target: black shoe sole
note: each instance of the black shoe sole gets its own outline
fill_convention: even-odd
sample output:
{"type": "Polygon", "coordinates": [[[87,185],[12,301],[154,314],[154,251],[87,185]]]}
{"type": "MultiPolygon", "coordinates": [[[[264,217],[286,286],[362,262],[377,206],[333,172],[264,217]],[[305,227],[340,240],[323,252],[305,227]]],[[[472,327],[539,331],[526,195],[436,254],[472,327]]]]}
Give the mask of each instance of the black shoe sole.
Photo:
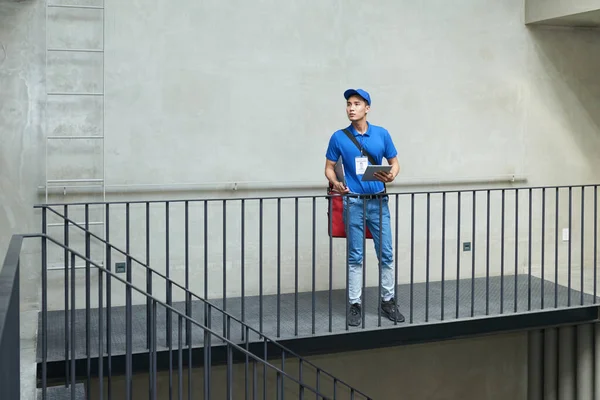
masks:
{"type": "Polygon", "coordinates": [[[352,326],[354,327],[359,326],[361,325],[361,321],[359,321],[356,323],[351,323],[349,320],[348,322],[348,326],[352,326]]]}

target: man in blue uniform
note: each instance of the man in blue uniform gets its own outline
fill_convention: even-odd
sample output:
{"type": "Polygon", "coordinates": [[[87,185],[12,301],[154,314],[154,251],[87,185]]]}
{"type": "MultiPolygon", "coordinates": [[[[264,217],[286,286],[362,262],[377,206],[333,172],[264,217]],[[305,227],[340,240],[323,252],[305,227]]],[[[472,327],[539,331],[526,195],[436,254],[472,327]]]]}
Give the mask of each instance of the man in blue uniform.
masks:
{"type": "Polygon", "coordinates": [[[384,184],[392,182],[399,172],[399,167],[396,148],[387,129],[367,123],[367,115],[370,110],[371,100],[369,93],[361,89],[348,89],[343,93],[346,100],[346,112],[351,124],[345,130],[356,138],[358,147],[343,129],[334,132],[330,139],[326,154],[325,174],[335,191],[344,194],[344,222],[347,226],[349,298],[350,305],[347,317],[349,326],[358,326],[362,318],[361,297],[363,266],[363,202],[366,207],[364,219],[372,234],[381,272],[381,289],[382,296],[380,306],[383,315],[393,321],[404,322],[404,317],[394,305],[395,279],[389,206],[384,184]],[[361,181],[368,163],[369,154],[379,166],[385,156],[391,168],[390,173],[380,172],[376,173],[377,181],[361,181]],[[344,171],[345,183],[338,180],[335,170],[336,163],[341,156],[344,171]],[[380,227],[380,214],[382,223],[380,227]]]}

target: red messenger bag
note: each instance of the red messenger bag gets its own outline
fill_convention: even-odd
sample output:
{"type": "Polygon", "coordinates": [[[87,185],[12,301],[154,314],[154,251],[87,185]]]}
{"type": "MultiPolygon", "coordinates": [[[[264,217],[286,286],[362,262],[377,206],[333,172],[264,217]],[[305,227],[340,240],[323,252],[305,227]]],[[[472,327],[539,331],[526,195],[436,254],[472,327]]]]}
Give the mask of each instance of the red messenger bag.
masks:
{"type": "MultiPolygon", "coordinates": [[[[327,190],[329,204],[328,205],[328,232],[329,236],[334,237],[343,238],[347,237],[345,227],[343,215],[343,199],[344,195],[333,191],[333,185],[330,183],[327,190]]],[[[338,180],[345,181],[341,158],[336,163],[335,169],[338,176],[338,180]]],[[[360,149],[362,149],[353,134],[346,129],[342,130],[354,144],[360,149]]],[[[377,165],[375,159],[369,154],[362,150],[364,154],[368,157],[369,162],[373,165],[377,165]]],[[[366,227],[366,239],[372,239],[373,236],[368,227],[366,227]]]]}

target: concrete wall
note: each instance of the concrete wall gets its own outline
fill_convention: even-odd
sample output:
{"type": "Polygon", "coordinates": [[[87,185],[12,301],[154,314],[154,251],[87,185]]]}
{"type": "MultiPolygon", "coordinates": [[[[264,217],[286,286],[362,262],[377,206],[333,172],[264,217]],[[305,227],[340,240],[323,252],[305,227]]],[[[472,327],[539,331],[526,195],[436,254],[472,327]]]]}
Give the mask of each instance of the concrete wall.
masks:
{"type": "MultiPolygon", "coordinates": [[[[41,224],[39,213],[35,213],[32,207],[38,200],[36,189],[43,175],[44,133],[43,129],[44,113],[44,13],[43,2],[28,2],[2,1],[0,5],[0,253],[3,260],[10,238],[12,234],[39,231],[41,224]]],[[[39,267],[34,268],[29,263],[21,279],[23,298],[21,305],[23,310],[40,308],[35,293],[38,289],[39,267]]],[[[30,241],[24,244],[24,263],[31,261],[34,254],[39,261],[39,246],[30,241]]]]}
{"type": "Polygon", "coordinates": [[[581,13],[600,10],[600,1],[596,0],[525,0],[525,19],[526,23],[540,22],[546,20],[568,16],[581,13]]]}
{"type": "MultiPolygon", "coordinates": [[[[600,160],[600,84],[595,76],[600,63],[598,31],[525,28],[520,0],[462,2],[463,4],[396,2],[377,7],[359,2],[320,2],[310,7],[278,2],[250,3],[230,7],[218,2],[174,6],[165,0],[148,8],[146,3],[106,1],[106,90],[105,149],[96,142],[61,148],[49,147],[50,177],[98,177],[105,167],[110,199],[234,197],[281,194],[322,194],[323,154],[330,133],[346,124],[341,93],[349,86],[367,87],[373,95],[372,122],[388,127],[399,149],[402,174],[394,191],[428,187],[430,181],[483,180],[493,177],[525,176],[529,185],[597,183],[600,160]],[[117,185],[199,183],[205,189],[191,192],[159,191],[149,194],[133,193],[117,185]],[[233,181],[240,183],[240,192],[225,191],[233,181]],[[288,185],[288,190],[258,190],[288,185]]],[[[38,229],[38,216],[31,207],[44,180],[43,80],[44,14],[42,2],[2,2],[2,88],[0,121],[2,142],[2,247],[10,233],[38,229]]],[[[95,47],[101,45],[102,31],[96,10],[50,12],[49,42],[51,46],[95,47]]],[[[100,90],[101,84],[98,55],[60,55],[48,59],[48,87],[52,90],[100,90]]],[[[99,134],[101,105],[89,103],[51,103],[48,107],[48,132],[99,134]]],[[[214,203],[209,211],[210,295],[220,296],[223,261],[222,203],[214,203]]],[[[230,269],[229,294],[239,293],[239,203],[228,208],[225,268],[230,269]]],[[[277,202],[265,202],[265,292],[275,291],[277,202]]],[[[203,287],[203,204],[193,204],[191,230],[192,285],[195,291],[203,287]]],[[[281,230],[284,292],[291,289],[293,269],[293,201],[283,203],[281,230]]],[[[310,201],[300,203],[300,288],[307,289],[311,278],[310,201]]],[[[258,203],[247,203],[248,292],[257,291],[258,203]]],[[[317,201],[317,287],[327,287],[329,245],[326,233],[326,202],[317,201]]],[[[173,276],[182,277],[183,205],[171,207],[169,262],[173,276]]],[[[152,267],[165,271],[164,207],[152,207],[152,267]]],[[[424,202],[422,197],[416,211],[417,280],[422,279],[425,255],[424,202]]],[[[132,207],[132,252],[144,260],[144,207],[132,207]]],[[[403,199],[399,246],[400,279],[406,281],[408,203],[403,199]]],[[[111,240],[124,248],[124,207],[113,206],[111,240]]],[[[434,198],[432,262],[439,277],[439,198],[434,198]]],[[[344,285],[343,241],[334,241],[334,287],[344,285]]],[[[97,195],[61,194],[49,200],[99,199],[97,195]]],[[[478,199],[477,226],[485,227],[484,199],[478,199]]],[[[64,276],[55,270],[49,274],[53,287],[59,287],[64,276]]],[[[50,296],[52,307],[60,307],[60,290],[50,296]]],[[[471,239],[469,219],[464,219],[464,241],[471,239]]],[[[491,250],[498,254],[498,223],[491,232],[496,238],[491,250]]],[[[447,248],[452,249],[458,240],[449,233],[447,248]]],[[[518,268],[526,268],[526,254],[522,250],[518,268]]],[[[93,258],[102,260],[102,248],[95,246],[93,258]]],[[[375,284],[378,275],[371,269],[368,283],[375,284]]],[[[565,227],[566,212],[561,210],[560,228],[565,227]]],[[[463,215],[469,215],[469,200],[465,199],[463,215]]],[[[506,245],[509,250],[514,240],[507,232],[506,245]]],[[[100,217],[103,210],[92,209],[92,218],[100,217]]],[[[500,271],[495,257],[491,273],[500,271]]],[[[29,276],[36,278],[39,269],[33,267],[29,276]]],[[[73,235],[70,240],[81,248],[79,239],[73,235]]],[[[471,254],[460,254],[468,264],[471,254]]],[[[574,213],[579,201],[574,193],[574,213]]],[[[50,258],[60,261],[60,251],[50,258]]],[[[520,244],[526,247],[527,232],[520,244]]],[[[539,214],[532,222],[539,227],[539,214]]],[[[368,262],[374,267],[373,251],[368,262]]]]}
{"type": "MultiPolygon", "coordinates": [[[[310,361],[342,380],[375,399],[416,398],[455,400],[499,399],[527,400],[527,333],[515,333],[502,335],[429,344],[405,346],[309,357],[310,361]]],[[[211,372],[211,393],[214,398],[226,398],[226,367],[214,367],[211,372]]],[[[245,392],[244,364],[237,364],[233,371],[234,397],[243,397],[245,392]]],[[[140,374],[133,378],[133,391],[135,398],[144,399],[148,397],[148,375],[140,374]]],[[[194,398],[202,396],[204,384],[203,368],[193,369],[192,384],[194,398]]],[[[159,398],[166,398],[169,394],[169,376],[167,372],[159,374],[157,385],[159,398]]],[[[268,398],[275,398],[277,382],[275,373],[267,373],[268,398]]],[[[113,396],[125,393],[125,378],[112,379],[113,396]]],[[[285,397],[298,398],[298,387],[291,382],[285,381],[285,397]]],[[[287,359],[285,370],[294,377],[298,376],[297,360],[287,359]]],[[[322,376],[321,385],[326,394],[332,396],[332,382],[322,376]]],[[[263,371],[260,365],[257,369],[258,397],[262,394],[263,371]]],[[[187,398],[188,371],[184,370],[183,386],[184,390],[183,399],[187,398]]],[[[304,378],[314,380],[314,370],[305,366],[304,378]]],[[[350,398],[349,393],[338,387],[337,395],[343,398],[350,398]]],[[[91,393],[98,393],[98,380],[92,384],[91,393]]],[[[173,373],[174,383],[178,382],[177,369],[173,373]]],[[[173,389],[173,397],[177,396],[177,383],[173,389]]],[[[253,369],[250,365],[249,378],[253,379],[253,369]]],[[[279,366],[279,360],[272,360],[273,364],[279,366]]],[[[105,380],[104,393],[108,389],[105,380]]],[[[311,397],[306,391],[305,397],[311,397]]]]}
{"type": "MultiPolygon", "coordinates": [[[[332,131],[346,124],[341,93],[348,86],[367,87],[373,95],[372,122],[389,128],[399,150],[402,173],[393,191],[430,189],[430,182],[482,181],[515,175],[531,185],[595,183],[598,177],[600,86],[595,74],[600,63],[598,32],[525,28],[520,1],[463,3],[460,7],[438,4],[435,9],[402,1],[375,8],[362,3],[322,3],[308,8],[274,2],[227,7],[215,2],[185,7],[159,1],[152,9],[139,2],[107,2],[106,38],[106,113],[104,162],[110,200],[323,194],[323,152],[332,131]],[[200,190],[182,193],[177,191],[127,192],[172,183],[199,185],[200,190]],[[363,21],[361,31],[341,21],[363,21]],[[315,21],[311,29],[301,24],[299,19],[315,21]],[[227,191],[236,181],[240,191],[227,191]],[[289,190],[263,189],[288,186],[289,190]],[[359,49],[365,58],[354,56],[359,49]]],[[[240,203],[229,203],[224,237],[222,203],[209,204],[209,296],[222,296],[222,268],[227,268],[228,296],[240,294],[240,203]],[[223,240],[228,243],[223,261],[223,240]]],[[[53,11],[51,41],[57,46],[92,47],[101,45],[100,22],[95,12],[53,11]]],[[[49,62],[49,75],[56,90],[98,90],[101,86],[98,56],[77,56],[77,63],[60,54],[49,62]]],[[[75,148],[50,148],[51,177],[96,177],[102,175],[102,150],[96,141],[75,148]]],[[[473,240],[470,195],[463,197],[460,241],[456,237],[456,196],[447,197],[446,260],[461,259],[462,277],[470,274],[471,253],[456,253],[456,243],[473,240]]],[[[90,134],[98,133],[100,104],[76,103],[68,108],[56,103],[50,124],[56,135],[74,132],[73,125],[90,134]]],[[[191,287],[202,294],[204,283],[204,204],[190,204],[191,287]]],[[[246,293],[258,292],[259,202],[246,202],[246,293]]],[[[282,201],[281,250],[283,292],[294,289],[294,202],[282,201]]],[[[265,293],[276,292],[277,203],[264,201],[265,293]]],[[[311,199],[299,201],[300,291],[312,287],[311,199]]],[[[183,282],[183,204],[170,205],[170,275],[183,282]]],[[[317,289],[329,287],[329,244],[326,232],[326,201],[317,200],[317,289]]],[[[399,281],[409,281],[410,205],[408,197],[399,198],[399,281]]],[[[151,264],[165,272],[165,208],[160,205],[151,207],[151,264]]],[[[415,281],[425,279],[426,198],[418,195],[415,210],[415,281]]],[[[431,197],[431,279],[441,279],[441,197],[431,197]]],[[[144,205],[131,207],[132,253],[145,260],[145,210],[144,205]]],[[[492,195],[491,274],[500,274],[499,192],[492,195]]],[[[478,197],[476,275],[485,275],[485,194],[478,197]]],[[[527,192],[520,196],[519,272],[528,268],[527,192]]],[[[514,195],[508,193],[505,241],[507,273],[514,272],[514,195]]],[[[111,241],[124,249],[125,207],[115,205],[111,212],[111,241]]],[[[343,240],[334,242],[333,287],[344,287],[343,240]]],[[[548,207],[546,241],[553,244],[553,193],[546,194],[548,207]]],[[[559,233],[567,226],[567,192],[561,193],[559,233]]],[[[541,233],[534,234],[532,267],[539,270],[541,233]]],[[[541,196],[534,192],[534,226],[539,232],[541,196]]],[[[588,222],[585,260],[593,260],[590,243],[592,225],[588,222]]],[[[69,190],[67,196],[51,196],[51,201],[86,199],[69,190]]],[[[567,243],[560,241],[560,267],[566,266],[567,243]]],[[[572,227],[572,244],[579,249],[577,220],[572,227]]],[[[579,192],[573,192],[573,215],[578,215],[579,192]]],[[[590,219],[593,194],[587,191],[586,212],[590,219]]],[[[377,273],[371,268],[366,283],[376,285],[377,273]]],[[[92,219],[101,219],[104,210],[91,208],[92,219]]],[[[546,246],[547,263],[553,262],[553,246],[546,246]]],[[[135,282],[143,283],[144,271],[135,269],[135,282]]],[[[95,259],[104,257],[101,246],[93,248],[95,259]]],[[[63,280],[61,272],[52,272],[56,286],[63,280]]],[[[82,249],[80,238],[72,234],[70,241],[82,249]]],[[[369,265],[375,266],[374,252],[369,248],[369,265]]],[[[580,256],[573,254],[573,267],[580,267],[580,256]]],[[[81,220],[81,209],[70,214],[81,220]]],[[[60,250],[50,258],[60,262],[60,250]]],[[[115,253],[112,262],[124,260],[115,253]]],[[[446,279],[457,276],[449,270],[446,279]]]]}
{"type": "MultiPolygon", "coordinates": [[[[330,133],[347,124],[341,92],[348,87],[367,87],[373,96],[372,122],[389,128],[399,150],[402,173],[393,191],[429,189],[431,182],[444,183],[523,176],[529,185],[597,183],[600,169],[600,84],[596,76],[600,66],[599,31],[525,27],[522,0],[469,0],[456,4],[445,1],[390,1],[375,5],[359,1],[279,2],[244,2],[231,6],[219,1],[178,3],[106,0],[106,147],[95,142],[49,148],[50,177],[99,177],[104,166],[111,199],[227,197],[284,194],[322,194],[324,150],[330,133]],[[116,185],[200,183],[195,192],[159,191],[144,195],[116,185]],[[244,190],[231,193],[234,181],[244,190]],[[258,190],[262,187],[288,188],[284,190],[258,190]]],[[[0,258],[12,233],[39,231],[39,214],[31,206],[45,200],[36,187],[45,183],[45,134],[99,134],[101,107],[96,101],[56,102],[48,105],[48,126],[45,130],[44,83],[44,3],[40,0],[0,1],[0,258]]],[[[53,46],[93,47],[101,44],[102,31],[97,11],[61,11],[48,15],[54,30],[47,31],[53,46]]],[[[48,59],[49,88],[98,90],[101,84],[98,55],[59,56],[48,59]]],[[[25,252],[31,257],[23,266],[23,310],[38,308],[39,263],[36,244],[28,242],[25,252]]],[[[266,292],[274,292],[276,208],[272,202],[265,208],[266,292]]],[[[210,215],[210,277],[222,277],[222,217],[217,203],[210,215]]],[[[203,285],[202,206],[194,204],[192,285],[196,291],[203,285]]],[[[318,288],[327,287],[328,257],[324,200],[318,201],[318,288]]],[[[310,204],[302,204],[300,245],[302,288],[310,277],[310,204]]],[[[248,260],[257,260],[257,202],[248,210],[248,260]]],[[[417,278],[422,279],[424,254],[423,205],[417,211],[417,278]]],[[[152,266],[164,271],[164,234],[152,230],[152,266]]],[[[50,308],[61,308],[63,274],[51,271],[50,308]]],[[[171,241],[181,248],[183,210],[180,205],[172,208],[171,241]]],[[[124,208],[115,207],[111,219],[115,243],[123,247],[124,208]]],[[[335,288],[343,285],[343,242],[334,242],[335,288]]],[[[228,251],[232,294],[240,287],[235,241],[228,251]]],[[[172,273],[182,279],[182,251],[171,250],[172,273]]],[[[60,193],[49,200],[99,199],[97,194],[60,193]]],[[[137,232],[131,240],[135,255],[144,254],[144,239],[137,232]]],[[[144,209],[137,207],[132,215],[134,233],[144,221],[144,209]]],[[[164,227],[164,209],[152,209],[153,227],[164,227]]],[[[290,240],[287,234],[283,248],[286,275],[290,273],[290,240]]],[[[237,236],[238,218],[228,214],[228,233],[237,236]]],[[[400,278],[406,280],[406,240],[399,251],[403,271],[400,278]]],[[[219,296],[220,281],[211,282],[211,295],[219,296]]],[[[292,219],[282,222],[282,232],[293,231],[292,219]]],[[[256,262],[248,286],[256,291],[256,262]]],[[[439,261],[439,246],[432,246],[432,264],[439,261]]],[[[429,390],[429,385],[418,388],[407,378],[408,390],[429,390]]],[[[122,295],[114,291],[113,305],[122,301],[122,295]]],[[[94,247],[94,258],[102,259],[102,249],[94,247]]],[[[493,351],[493,357],[506,357],[507,351],[493,351]]],[[[374,269],[369,269],[369,284],[376,280],[374,269]]],[[[455,368],[450,367],[436,375],[436,380],[455,368]]],[[[464,240],[471,239],[466,219],[464,240]]],[[[521,359],[513,359],[515,368],[524,365],[521,359]]],[[[401,221],[406,233],[406,210],[401,221]]],[[[457,239],[449,236],[448,250],[457,239]]],[[[410,368],[402,376],[412,377],[410,368]]],[[[480,226],[485,214],[478,214],[480,226]]]]}

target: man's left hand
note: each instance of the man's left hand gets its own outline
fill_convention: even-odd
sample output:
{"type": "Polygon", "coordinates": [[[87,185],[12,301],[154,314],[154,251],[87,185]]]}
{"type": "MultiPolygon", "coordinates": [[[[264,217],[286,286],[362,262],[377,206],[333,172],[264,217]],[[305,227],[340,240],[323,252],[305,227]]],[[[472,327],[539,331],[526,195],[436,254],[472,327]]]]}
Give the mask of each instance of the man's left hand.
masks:
{"type": "Polygon", "coordinates": [[[378,172],[374,173],[374,175],[377,179],[385,183],[389,183],[393,181],[394,180],[394,176],[390,171],[389,173],[383,172],[378,172]]]}

